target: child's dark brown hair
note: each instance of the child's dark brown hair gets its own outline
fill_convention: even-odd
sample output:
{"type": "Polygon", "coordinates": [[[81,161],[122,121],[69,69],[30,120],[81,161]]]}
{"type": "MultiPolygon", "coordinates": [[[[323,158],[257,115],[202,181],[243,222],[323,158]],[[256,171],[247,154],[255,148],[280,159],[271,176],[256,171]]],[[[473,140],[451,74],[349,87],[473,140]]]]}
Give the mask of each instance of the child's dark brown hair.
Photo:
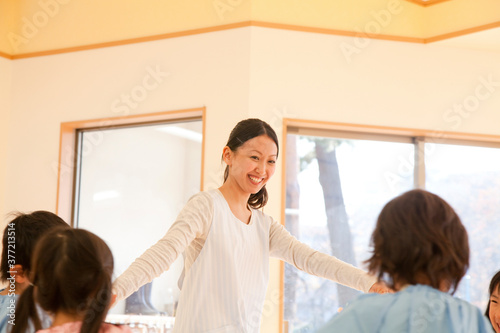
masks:
{"type": "MultiPolygon", "coordinates": [[[[498,271],[492,278],[490,282],[489,289],[489,298],[495,291],[499,291],[500,289],[500,271],[498,271]]],[[[490,299],[488,299],[488,304],[485,312],[485,316],[490,320],[489,316],[490,308],[490,299]]]]}
{"type": "Polygon", "coordinates": [[[29,213],[19,213],[21,212],[12,213],[13,218],[8,224],[4,231],[2,240],[3,244],[0,268],[0,281],[5,282],[10,277],[9,256],[9,250],[15,253],[15,264],[21,265],[25,273],[29,272],[31,267],[31,256],[37,240],[50,229],[56,227],[70,227],[60,217],[53,213],[39,210],[29,213]]]}
{"type": "MultiPolygon", "coordinates": [[[[81,333],[97,333],[106,316],[111,298],[113,263],[112,253],[104,241],[91,232],[81,229],[58,228],[50,231],[40,239],[35,248],[30,275],[30,280],[33,285],[27,288],[21,296],[16,311],[16,323],[11,332],[16,333],[24,333],[30,320],[34,323],[39,322],[35,308],[35,302],[46,312],[54,314],[59,312],[83,316],[81,333]]],[[[36,331],[41,327],[35,327],[36,331]]]]}
{"type": "Polygon", "coordinates": [[[427,191],[416,189],[407,192],[395,198],[385,205],[380,214],[372,237],[373,255],[367,261],[370,273],[378,275],[379,279],[387,278],[390,286],[424,283],[438,289],[442,289],[443,285],[454,293],[460,281],[467,271],[469,264],[469,252],[468,235],[459,217],[450,205],[440,197],[427,191]]]}

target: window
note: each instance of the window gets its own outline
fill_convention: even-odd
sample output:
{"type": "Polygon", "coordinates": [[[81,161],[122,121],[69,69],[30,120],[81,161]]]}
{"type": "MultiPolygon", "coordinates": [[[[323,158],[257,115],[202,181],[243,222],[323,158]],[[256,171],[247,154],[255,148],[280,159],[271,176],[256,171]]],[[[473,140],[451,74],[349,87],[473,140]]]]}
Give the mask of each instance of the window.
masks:
{"type": "MultiPolygon", "coordinates": [[[[286,147],[286,191],[285,220],[286,228],[299,239],[314,248],[365,269],[364,261],[370,256],[370,238],[378,215],[384,205],[392,198],[415,187],[424,187],[446,199],[459,213],[469,233],[471,248],[471,263],[469,271],[462,281],[455,295],[471,302],[484,309],[486,304],[489,280],[499,268],[500,253],[493,250],[500,235],[500,196],[494,194],[500,183],[500,149],[498,143],[493,144],[494,148],[485,148],[481,142],[440,140],[410,131],[389,129],[385,132],[379,128],[375,130],[369,128],[364,132],[357,128],[353,131],[339,125],[331,129],[300,127],[300,123],[287,126],[286,147]]],[[[284,319],[288,324],[288,332],[314,332],[322,326],[359,292],[324,279],[311,276],[285,263],[284,272],[284,319]]]]}
{"type": "MultiPolygon", "coordinates": [[[[103,120],[62,124],[59,194],[58,207],[64,213],[71,212],[71,219],[61,214],[76,227],[87,229],[104,239],[113,252],[115,263],[115,278],[121,274],[135,259],[164,235],[190,196],[200,191],[202,168],[202,141],[204,109],[188,110],[146,115],[137,122],[133,119],[103,120]],[[71,169],[75,170],[72,191],[74,195],[73,208],[68,210],[65,199],[69,190],[63,187],[69,183],[66,179],[71,169]],[[76,154],[70,155],[70,146],[76,147],[76,154]],[[74,135],[63,135],[74,128],[74,135]],[[66,137],[75,139],[65,141],[66,137]],[[74,167],[69,163],[74,160],[74,167]]],[[[179,291],[177,283],[183,267],[182,257],[176,260],[169,270],[111,309],[108,320],[112,322],[149,325],[167,328],[172,327],[179,291]]]]}
{"type": "Polygon", "coordinates": [[[429,145],[429,150],[426,156],[426,188],[444,198],[455,208],[468,232],[470,251],[470,267],[468,273],[461,282],[455,296],[468,300],[484,311],[488,298],[488,288],[490,280],[496,271],[500,270],[500,252],[498,248],[498,241],[500,237],[500,197],[499,193],[500,183],[500,148],[441,144],[429,145]]]}

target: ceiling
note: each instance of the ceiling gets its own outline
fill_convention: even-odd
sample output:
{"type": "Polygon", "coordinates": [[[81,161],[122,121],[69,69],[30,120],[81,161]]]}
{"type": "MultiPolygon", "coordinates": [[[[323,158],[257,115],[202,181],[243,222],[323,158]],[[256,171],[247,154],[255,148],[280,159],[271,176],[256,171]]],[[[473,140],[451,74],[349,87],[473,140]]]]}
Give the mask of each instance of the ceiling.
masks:
{"type": "Polygon", "coordinates": [[[12,59],[16,59],[138,42],[248,26],[258,26],[352,36],[357,36],[361,33],[373,38],[407,42],[424,43],[463,48],[500,52],[500,0],[328,0],[190,0],[176,1],[154,0],[141,1],[133,0],[58,0],[50,1],[28,0],[19,1],[0,0],[0,56],[12,59]]]}

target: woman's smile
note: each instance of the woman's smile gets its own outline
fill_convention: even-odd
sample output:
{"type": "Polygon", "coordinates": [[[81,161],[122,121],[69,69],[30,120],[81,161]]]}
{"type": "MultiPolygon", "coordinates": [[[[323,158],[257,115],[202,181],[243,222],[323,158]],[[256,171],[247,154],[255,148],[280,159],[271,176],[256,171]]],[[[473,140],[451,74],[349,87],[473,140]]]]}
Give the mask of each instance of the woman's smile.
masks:
{"type": "Polygon", "coordinates": [[[250,181],[255,185],[260,185],[264,179],[264,178],[259,177],[249,176],[250,181]]]}

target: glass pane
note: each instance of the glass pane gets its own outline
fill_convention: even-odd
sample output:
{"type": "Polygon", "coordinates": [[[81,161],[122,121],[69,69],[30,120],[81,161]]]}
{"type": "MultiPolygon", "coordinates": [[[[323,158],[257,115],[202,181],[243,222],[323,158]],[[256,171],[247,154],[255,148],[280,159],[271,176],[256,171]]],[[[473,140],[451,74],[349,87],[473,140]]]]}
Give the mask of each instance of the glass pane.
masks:
{"type": "MultiPolygon", "coordinates": [[[[93,231],[107,242],[113,253],[115,261],[115,276],[119,275],[140,255],[163,236],[174,221],[178,213],[190,196],[200,191],[202,125],[200,121],[193,121],[83,132],[81,139],[81,154],[78,210],[76,216],[77,226],[93,231]]],[[[116,314],[132,313],[173,315],[173,311],[179,292],[177,281],[183,266],[183,260],[179,257],[170,269],[134,295],[116,305],[109,313],[116,314]],[[136,302],[131,302],[133,296],[136,302]]]]}
{"type": "MultiPolygon", "coordinates": [[[[369,240],[378,215],[383,206],[395,196],[413,188],[414,144],[376,141],[335,139],[306,136],[287,135],[286,228],[299,239],[319,251],[333,255],[364,269],[363,261],[369,257],[369,240]]],[[[312,276],[297,270],[289,264],[285,264],[285,320],[289,322],[289,332],[315,332],[352,298],[356,296],[358,292],[324,279],[312,276]]]]}
{"type": "Polygon", "coordinates": [[[441,196],[457,211],[468,231],[470,247],[470,267],[468,273],[461,282],[458,290],[455,296],[465,299],[483,310],[485,309],[489,298],[488,293],[489,281],[496,271],[500,270],[500,252],[496,251],[500,237],[500,196],[498,192],[500,185],[500,149],[480,147],[437,144],[428,143],[426,147],[426,189],[441,196]]]}

